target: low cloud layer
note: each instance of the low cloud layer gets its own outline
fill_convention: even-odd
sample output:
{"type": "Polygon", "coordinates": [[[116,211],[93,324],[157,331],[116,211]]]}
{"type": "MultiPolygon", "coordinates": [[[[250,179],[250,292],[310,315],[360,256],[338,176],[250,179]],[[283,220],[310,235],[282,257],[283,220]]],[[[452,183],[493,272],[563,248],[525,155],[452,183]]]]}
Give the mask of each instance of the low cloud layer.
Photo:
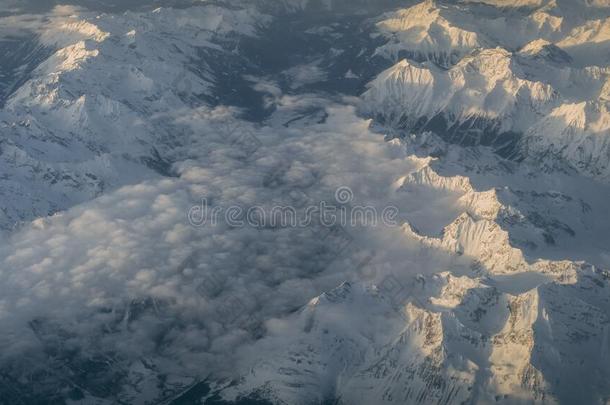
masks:
{"type": "Polygon", "coordinates": [[[332,105],[315,97],[281,97],[275,124],[257,129],[234,119],[230,110],[221,109],[192,111],[178,122],[194,130],[189,153],[192,159],[174,165],[179,177],[132,185],[47,219],[41,219],[11,237],[2,250],[0,259],[2,298],[0,302],[0,323],[4,332],[2,362],[16,368],[23,357],[44,359],[45,345],[75,345],[81,356],[110,355],[128,370],[138,358],[151,358],[192,377],[207,373],[230,375],[236,371],[231,356],[239,346],[248,344],[265,332],[265,321],[294,311],[319,294],[357,276],[357,264],[378,247],[385,250],[375,258],[381,263],[404,262],[409,243],[398,228],[375,227],[334,230],[318,225],[296,228],[232,228],[222,221],[214,226],[194,227],[188,222],[187,212],[204,198],[213,206],[262,206],[283,205],[303,207],[303,202],[334,201],[336,188],[343,186],[352,189],[355,203],[382,208],[391,203],[400,204],[392,188],[397,177],[417,168],[423,162],[407,156],[403,145],[398,142],[385,143],[382,135],[371,132],[368,121],[356,117],[353,107],[332,105]],[[325,120],[305,126],[284,125],[313,107],[328,115],[325,120]],[[232,141],[234,134],[253,136],[261,143],[255,150],[244,148],[244,143],[232,141]],[[70,342],[50,343],[41,338],[40,327],[52,336],[63,333],[71,335],[70,342]],[[61,325],[59,331],[48,325],[61,325]]]}

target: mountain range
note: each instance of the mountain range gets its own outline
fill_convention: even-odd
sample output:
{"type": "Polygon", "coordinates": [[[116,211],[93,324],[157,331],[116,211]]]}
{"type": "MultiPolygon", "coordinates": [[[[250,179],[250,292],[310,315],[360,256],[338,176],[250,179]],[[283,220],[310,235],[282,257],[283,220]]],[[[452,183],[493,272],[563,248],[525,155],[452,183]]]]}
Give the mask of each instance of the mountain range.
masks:
{"type": "Polygon", "coordinates": [[[8,3],[0,11],[0,161],[0,404],[548,404],[608,404],[610,399],[610,5],[607,0],[386,0],[226,0],[222,1],[141,1],[120,5],[90,2],[49,6],[8,3]],[[349,211],[396,212],[392,220],[372,224],[282,226],[272,222],[253,223],[247,208],[291,207],[299,218],[319,204],[335,204],[349,211]],[[193,221],[193,215],[239,209],[239,215],[216,223],[193,221]]]}

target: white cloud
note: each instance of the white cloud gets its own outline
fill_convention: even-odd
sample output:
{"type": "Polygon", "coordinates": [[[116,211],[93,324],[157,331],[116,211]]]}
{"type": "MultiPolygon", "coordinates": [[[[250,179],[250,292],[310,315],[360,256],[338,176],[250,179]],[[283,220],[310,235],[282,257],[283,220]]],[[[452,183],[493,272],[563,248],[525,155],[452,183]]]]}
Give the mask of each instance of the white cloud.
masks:
{"type": "MultiPolygon", "coordinates": [[[[245,161],[240,154],[241,144],[231,143],[226,128],[232,118],[230,110],[200,111],[190,123],[196,130],[188,152],[194,158],[176,165],[180,178],[149,181],[123,188],[49,219],[41,219],[11,237],[0,252],[0,326],[11,336],[25,336],[17,342],[10,338],[5,343],[4,359],[21,355],[27,342],[27,352],[38,345],[28,322],[38,319],[56,322],[75,335],[75,344],[92,350],[111,351],[126,363],[143,355],[193,371],[235,372],[230,356],[238,346],[252,342],[254,324],[289,312],[308,302],[311,298],[349,278],[358,248],[333,262],[336,253],[315,227],[275,229],[231,228],[221,221],[217,226],[194,228],[188,224],[187,211],[204,197],[214,206],[292,204],[287,192],[300,189],[312,199],[333,201],[336,187],[351,186],[358,203],[383,207],[391,201],[392,186],[398,174],[405,174],[416,166],[400,144],[385,143],[382,136],[369,131],[369,121],[357,118],[353,107],[331,105],[316,98],[285,98],[277,116],[284,119],[304,113],[298,107],[315,105],[329,114],[327,121],[307,128],[278,126],[255,128],[242,123],[237,131],[252,132],[263,146],[245,161]],[[162,329],[169,353],[158,352],[154,342],[162,329]],[[278,183],[265,184],[265,175],[276,174],[278,183]],[[150,305],[135,305],[151,298],[150,305]],[[106,328],[114,333],[100,332],[106,328]]],[[[393,244],[403,250],[409,247],[399,229],[351,230],[359,241],[365,240],[368,246],[384,245],[389,253],[393,244]]]]}

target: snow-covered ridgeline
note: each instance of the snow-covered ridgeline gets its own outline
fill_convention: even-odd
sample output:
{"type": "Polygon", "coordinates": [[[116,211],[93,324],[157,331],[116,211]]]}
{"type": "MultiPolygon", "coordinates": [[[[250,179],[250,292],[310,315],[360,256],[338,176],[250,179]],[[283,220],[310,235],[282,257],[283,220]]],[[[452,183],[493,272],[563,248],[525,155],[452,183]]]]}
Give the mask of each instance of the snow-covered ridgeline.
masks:
{"type": "MultiPolygon", "coordinates": [[[[466,145],[479,144],[490,145],[505,156],[524,158],[550,165],[552,160],[563,159],[581,172],[606,181],[610,177],[609,160],[610,117],[608,110],[609,59],[605,56],[608,45],[606,26],[610,20],[603,12],[598,19],[576,13],[568,4],[549,2],[530,5],[534,8],[510,12],[505,9],[481,9],[476,5],[459,6],[439,1],[425,1],[414,6],[391,13],[380,19],[378,26],[380,33],[388,38],[388,43],[378,49],[378,53],[393,59],[406,57],[378,76],[363,96],[363,111],[381,119],[389,125],[413,131],[433,130],[451,141],[466,145]]],[[[588,4],[590,10],[600,5],[588,4]]]]}
{"type": "Polygon", "coordinates": [[[30,74],[30,79],[11,95],[0,115],[3,138],[1,166],[6,176],[0,181],[3,205],[0,227],[8,228],[17,222],[47,215],[95,197],[108,190],[162,173],[167,174],[168,162],[174,159],[172,150],[188,141],[175,121],[189,110],[193,99],[211,97],[215,73],[208,66],[207,57],[215,61],[231,57],[230,52],[223,50],[224,41],[235,42],[239,36],[254,35],[258,28],[270,19],[250,8],[227,9],[211,4],[185,10],[160,9],[150,12],[100,15],[79,11],[55,17],[38,29],[40,41],[46,46],[58,49],[30,74]]]}

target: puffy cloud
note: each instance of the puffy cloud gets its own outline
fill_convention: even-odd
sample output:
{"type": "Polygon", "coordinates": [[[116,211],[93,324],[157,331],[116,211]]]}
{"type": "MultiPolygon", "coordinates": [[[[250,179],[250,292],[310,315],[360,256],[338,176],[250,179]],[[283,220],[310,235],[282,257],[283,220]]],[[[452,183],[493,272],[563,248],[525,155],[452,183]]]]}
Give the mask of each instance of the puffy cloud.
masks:
{"type": "Polygon", "coordinates": [[[296,227],[275,227],[231,226],[222,218],[216,223],[200,227],[189,225],[188,212],[204,198],[210,208],[253,207],[293,206],[302,217],[307,202],[327,201],[335,205],[335,190],[342,185],[353,189],[355,204],[370,205],[380,210],[391,202],[396,175],[408,173],[417,166],[400,144],[383,142],[383,136],[370,131],[369,121],[356,117],[354,107],[334,105],[314,97],[301,98],[279,98],[278,122],[260,128],[235,120],[230,109],[197,110],[176,121],[193,131],[188,153],[192,158],[174,165],[178,177],[147,181],[124,187],[53,217],[41,219],[11,236],[0,252],[0,323],[6,334],[2,345],[4,366],[17,367],[14,358],[41,355],[50,346],[59,351],[68,350],[51,338],[68,333],[81,356],[111,353],[123,369],[130,369],[136,359],[148,357],[168,371],[177,366],[193,377],[204,370],[221,374],[235,372],[232,354],[264,333],[264,321],[294,311],[315,296],[352,277],[362,241],[369,247],[384,246],[389,260],[402,260],[409,243],[398,228],[345,228],[345,235],[328,236],[329,229],[319,225],[296,227]],[[329,114],[327,120],[307,127],[283,124],[303,114],[302,106],[314,107],[329,114]],[[249,142],[255,140],[257,148],[251,150],[249,142]]]}

